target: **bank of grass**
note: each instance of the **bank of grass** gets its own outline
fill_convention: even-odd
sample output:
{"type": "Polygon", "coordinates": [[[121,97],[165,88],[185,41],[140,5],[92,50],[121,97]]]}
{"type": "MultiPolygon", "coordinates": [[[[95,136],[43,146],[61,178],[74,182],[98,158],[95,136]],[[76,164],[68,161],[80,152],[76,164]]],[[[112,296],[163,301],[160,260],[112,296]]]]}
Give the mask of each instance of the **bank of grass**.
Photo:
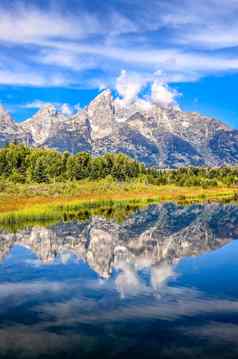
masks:
{"type": "Polygon", "coordinates": [[[20,229],[27,228],[37,225],[44,226],[55,224],[59,222],[66,222],[76,220],[84,221],[88,219],[92,216],[99,216],[108,219],[112,219],[120,223],[124,221],[129,215],[138,209],[146,206],[153,201],[149,200],[131,200],[129,201],[107,201],[85,202],[77,202],[73,201],[65,204],[47,204],[35,205],[31,207],[15,211],[3,212],[0,215],[0,228],[8,230],[12,232],[16,231],[20,229]]]}
{"type": "Polygon", "coordinates": [[[62,183],[44,184],[18,184],[4,183],[0,184],[0,225],[13,226],[17,224],[29,224],[36,223],[43,224],[47,222],[54,223],[61,220],[78,219],[85,219],[87,216],[99,214],[119,220],[123,220],[129,212],[139,207],[145,206],[151,203],[157,203],[167,201],[173,201],[181,203],[187,203],[209,201],[229,201],[238,199],[238,189],[230,187],[226,187],[220,186],[212,188],[190,187],[180,187],[172,185],[157,186],[136,181],[130,182],[115,182],[109,179],[97,181],[83,181],[62,183]]]}
{"type": "Polygon", "coordinates": [[[211,188],[193,187],[181,187],[173,185],[160,185],[160,186],[148,184],[139,181],[123,182],[115,182],[109,179],[95,181],[80,181],[61,183],[24,184],[4,183],[0,183],[0,212],[22,209],[33,205],[46,204],[64,204],[74,201],[79,202],[114,201],[138,199],[142,200],[147,199],[155,199],[161,201],[169,201],[185,199],[192,200],[215,199],[232,197],[238,193],[238,188],[220,186],[211,188]]]}

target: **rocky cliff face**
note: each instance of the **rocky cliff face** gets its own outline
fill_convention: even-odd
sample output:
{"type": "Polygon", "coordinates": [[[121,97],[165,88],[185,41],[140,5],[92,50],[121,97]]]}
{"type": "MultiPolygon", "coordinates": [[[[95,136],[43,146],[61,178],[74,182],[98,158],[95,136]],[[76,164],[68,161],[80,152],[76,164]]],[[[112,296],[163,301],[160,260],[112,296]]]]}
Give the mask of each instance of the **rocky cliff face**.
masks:
{"type": "Polygon", "coordinates": [[[3,106],[0,106],[0,147],[2,147],[9,143],[18,142],[19,142],[31,145],[33,143],[31,133],[28,129],[24,130],[22,128],[18,127],[10,115],[4,108],[3,106]]]}
{"type": "Polygon", "coordinates": [[[20,124],[19,128],[28,131],[32,134],[33,142],[39,145],[43,145],[47,141],[49,137],[55,135],[61,128],[64,124],[67,119],[67,117],[62,114],[57,112],[56,108],[52,104],[44,107],[35,115],[31,119],[27,120],[21,124],[20,124]]]}
{"type": "Polygon", "coordinates": [[[60,151],[67,151],[74,153],[81,151],[91,152],[90,138],[91,134],[88,117],[85,111],[76,114],[71,118],[68,117],[57,111],[55,107],[51,105],[47,105],[40,110],[36,115],[18,125],[18,129],[21,131],[31,133],[33,141],[32,145],[36,147],[47,147],[56,149],[60,151]]]}
{"type": "Polygon", "coordinates": [[[94,271],[104,278],[108,278],[114,269],[129,267],[136,270],[144,268],[158,268],[164,265],[172,265],[185,256],[192,256],[221,247],[231,240],[238,237],[238,206],[212,204],[203,206],[199,205],[184,207],[173,204],[164,204],[157,206],[151,206],[147,209],[139,210],[131,216],[122,224],[96,217],[83,222],[76,222],[62,223],[46,228],[37,227],[12,234],[2,231],[0,233],[0,259],[4,259],[14,245],[18,244],[31,248],[44,263],[48,263],[59,257],[63,258],[65,254],[73,254],[80,259],[85,260],[94,271]]]}
{"type": "Polygon", "coordinates": [[[80,151],[86,151],[98,155],[108,152],[123,152],[149,166],[169,167],[194,166],[219,166],[227,164],[238,164],[238,131],[233,130],[226,125],[214,119],[204,117],[196,113],[188,113],[173,109],[165,109],[153,104],[144,102],[140,100],[127,106],[123,105],[122,101],[113,99],[110,90],[105,90],[94,99],[87,107],[70,118],[57,111],[54,106],[47,106],[39,111],[33,118],[17,125],[3,108],[0,109],[0,147],[6,143],[15,141],[27,143],[33,146],[43,146],[53,148],[62,151],[67,150],[73,153],[80,151]]]}

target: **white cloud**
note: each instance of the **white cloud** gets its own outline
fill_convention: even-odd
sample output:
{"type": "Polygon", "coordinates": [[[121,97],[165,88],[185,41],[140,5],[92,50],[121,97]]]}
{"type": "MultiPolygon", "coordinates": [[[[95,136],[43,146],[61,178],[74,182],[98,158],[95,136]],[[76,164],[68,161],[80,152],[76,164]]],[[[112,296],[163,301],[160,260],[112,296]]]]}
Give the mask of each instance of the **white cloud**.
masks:
{"type": "Polygon", "coordinates": [[[174,268],[173,266],[168,264],[169,263],[163,263],[155,267],[152,267],[151,272],[151,276],[150,281],[151,279],[151,285],[154,290],[157,290],[162,288],[160,287],[166,286],[168,282],[169,279],[176,276],[176,273],[174,272],[174,268]]]}
{"type": "MultiPolygon", "coordinates": [[[[66,284],[64,284],[57,282],[37,281],[35,282],[20,282],[4,283],[0,284],[0,301],[1,305],[4,301],[7,301],[9,297],[14,297],[16,302],[15,304],[24,302],[31,296],[37,295],[41,295],[45,293],[50,293],[48,292],[56,293],[60,292],[66,288],[66,284]]],[[[11,302],[8,304],[11,305],[11,302]]]]}
{"type": "Polygon", "coordinates": [[[47,80],[47,75],[41,74],[35,72],[27,71],[23,71],[15,69],[15,72],[14,70],[4,69],[0,69],[0,83],[4,85],[23,85],[39,87],[44,86],[51,86],[53,87],[63,85],[67,85],[68,83],[66,79],[60,75],[56,75],[50,76],[52,75],[48,75],[48,79],[47,80]]]}
{"type": "Polygon", "coordinates": [[[51,103],[40,100],[35,100],[32,102],[21,105],[22,108],[29,109],[40,109],[46,106],[51,105],[49,104],[51,103]]]}
{"type": "Polygon", "coordinates": [[[191,45],[205,49],[223,49],[238,46],[238,26],[232,29],[226,25],[221,27],[219,26],[212,26],[205,28],[198,29],[191,33],[182,34],[178,41],[184,44],[191,45]]]}
{"type": "Polygon", "coordinates": [[[34,100],[33,102],[27,103],[20,106],[21,108],[30,109],[40,109],[45,107],[51,105],[55,106],[57,110],[63,113],[64,115],[69,116],[70,116],[76,112],[77,112],[81,110],[81,108],[80,104],[71,105],[66,103],[61,103],[55,102],[53,103],[47,102],[40,100],[34,100]]]}
{"type": "MultiPolygon", "coordinates": [[[[44,313],[46,318],[48,314],[54,321],[54,325],[63,323],[72,324],[87,322],[88,323],[102,323],[114,321],[129,320],[134,318],[141,319],[149,318],[167,320],[173,320],[184,317],[193,317],[208,314],[218,315],[220,313],[229,313],[233,314],[238,312],[238,302],[230,299],[209,298],[206,294],[193,289],[165,285],[159,287],[160,291],[153,296],[150,295],[154,293],[147,288],[143,287],[143,283],[137,285],[133,277],[131,286],[135,286],[140,290],[137,293],[139,299],[141,294],[146,294],[150,300],[146,301],[145,300],[133,302],[128,301],[128,305],[118,307],[109,307],[106,305],[102,307],[98,301],[89,301],[87,297],[82,300],[75,299],[64,303],[54,303],[54,305],[44,304],[38,308],[40,313],[44,313]],[[84,309],[89,307],[94,309],[85,313],[84,309]]],[[[128,285],[130,286],[130,280],[123,278],[123,289],[126,288],[133,294],[128,285]]],[[[78,290],[82,289],[79,284],[78,290]]]]}
{"type": "Polygon", "coordinates": [[[93,13],[87,9],[80,8],[80,4],[74,8],[75,12],[60,6],[59,2],[54,5],[52,0],[47,8],[43,9],[36,5],[27,5],[23,3],[19,3],[13,7],[0,7],[0,14],[1,18],[0,27],[0,41],[4,41],[13,43],[24,44],[28,43],[42,45],[47,45],[46,41],[50,39],[60,39],[68,40],[85,38],[85,36],[96,34],[116,35],[121,33],[134,32],[138,31],[138,27],[136,23],[127,16],[124,15],[116,9],[109,7],[105,9],[103,17],[96,11],[93,13]],[[14,32],[12,30],[14,23],[14,32]]]}
{"type": "Polygon", "coordinates": [[[81,334],[72,334],[67,333],[61,334],[55,333],[48,329],[49,328],[44,329],[38,324],[28,325],[12,323],[7,326],[1,327],[0,332],[0,351],[3,356],[9,352],[11,352],[12,356],[29,357],[56,355],[66,351],[67,349],[69,352],[73,345],[77,345],[81,339],[81,334]]]}
{"type": "Polygon", "coordinates": [[[121,271],[115,280],[115,285],[122,298],[128,297],[129,296],[133,296],[137,295],[145,289],[138,275],[133,267],[125,263],[121,263],[118,267],[121,271]]]}
{"type": "MultiPolygon", "coordinates": [[[[40,59],[41,63],[46,64],[62,66],[68,67],[74,69],[79,69],[79,63],[77,55],[73,53],[55,50],[49,50],[45,51],[45,50],[41,52],[41,57],[40,59]]],[[[37,57],[36,61],[39,61],[38,56],[37,57]]]]}
{"type": "Polygon", "coordinates": [[[211,321],[204,325],[203,325],[196,327],[196,326],[189,328],[182,328],[184,331],[184,333],[190,335],[198,337],[206,338],[206,340],[210,340],[216,344],[219,339],[219,343],[221,341],[229,342],[228,343],[237,345],[238,325],[236,324],[224,322],[220,322],[216,321],[211,321]]]}
{"type": "Polygon", "coordinates": [[[180,94],[175,90],[169,87],[165,80],[162,80],[162,72],[157,71],[154,75],[141,77],[139,74],[131,74],[123,69],[116,81],[115,87],[118,93],[123,99],[117,99],[117,104],[124,106],[128,105],[136,101],[137,106],[140,106],[142,110],[147,110],[151,108],[152,104],[154,104],[164,108],[175,108],[179,109],[176,99],[180,94]],[[141,96],[141,91],[144,86],[151,86],[151,94],[150,99],[147,95],[145,96],[141,96]],[[157,78],[161,77],[160,80],[157,78]]]}
{"type": "MultiPolygon", "coordinates": [[[[87,57],[88,61],[92,58],[100,69],[111,75],[115,76],[115,73],[121,70],[125,66],[131,73],[138,74],[133,76],[142,78],[144,74],[150,76],[159,70],[163,72],[166,82],[175,82],[194,81],[206,75],[238,71],[238,56],[226,54],[196,51],[184,50],[174,47],[169,47],[166,49],[161,49],[152,47],[134,46],[132,49],[124,46],[118,46],[116,41],[107,45],[100,43],[92,46],[73,42],[69,43],[58,42],[52,45],[65,52],[69,51],[78,55],[87,57]]],[[[122,80],[126,79],[126,75],[122,74],[122,80]]]]}
{"type": "Polygon", "coordinates": [[[38,55],[33,58],[36,62],[41,63],[47,65],[52,65],[69,68],[69,69],[73,70],[80,71],[91,69],[97,66],[97,64],[94,59],[90,59],[82,55],[78,54],[73,51],[49,49],[47,50],[42,50],[39,57],[38,55]]]}
{"type": "Polygon", "coordinates": [[[40,44],[44,42],[44,40],[52,38],[64,38],[73,39],[78,38],[88,33],[100,31],[100,24],[94,16],[89,16],[86,14],[81,14],[80,19],[80,23],[74,14],[69,15],[58,8],[49,8],[44,11],[37,6],[15,5],[16,7],[0,8],[1,21],[0,24],[0,40],[8,42],[23,43],[31,43],[40,44]],[[13,23],[14,25],[14,32],[13,29],[13,23]]]}
{"type": "Polygon", "coordinates": [[[178,107],[175,98],[179,95],[178,92],[174,90],[169,88],[168,85],[160,81],[156,80],[152,83],[151,90],[151,99],[152,103],[153,103],[160,106],[164,108],[174,107],[178,107]]]}
{"type": "Polygon", "coordinates": [[[151,76],[159,69],[164,71],[166,83],[186,81],[195,81],[204,76],[238,71],[238,57],[232,47],[238,45],[238,25],[234,15],[238,10],[238,1],[230,0],[229,4],[223,0],[202,0],[194,4],[189,0],[172,0],[168,2],[151,0],[149,5],[144,2],[139,3],[132,0],[129,7],[134,10],[130,13],[122,0],[120,9],[114,5],[102,4],[92,13],[85,7],[76,6],[74,12],[60,4],[53,6],[52,4],[45,9],[35,5],[18,5],[6,7],[0,6],[0,35],[1,55],[5,54],[5,59],[0,58],[0,84],[36,86],[63,86],[67,87],[75,85],[86,88],[96,86],[100,83],[112,84],[116,74],[124,68],[134,74],[132,80],[124,70],[119,78],[117,87],[118,92],[126,102],[134,101],[144,84],[143,79],[144,75],[151,76]],[[9,66],[15,56],[17,63],[9,66]],[[226,48],[231,51],[217,51],[226,48]]]}
{"type": "Polygon", "coordinates": [[[137,106],[142,110],[140,111],[147,111],[151,109],[152,105],[151,101],[147,97],[145,98],[138,98],[136,102],[137,106]]]}
{"type": "Polygon", "coordinates": [[[64,115],[69,116],[73,115],[76,112],[81,110],[81,108],[79,104],[73,105],[69,105],[71,104],[63,103],[65,104],[60,104],[58,105],[59,111],[63,113],[64,115]]]}
{"type": "Polygon", "coordinates": [[[180,43],[199,48],[210,49],[222,49],[238,45],[237,35],[238,33],[238,26],[235,15],[238,10],[238,4],[237,0],[232,0],[228,2],[223,0],[201,0],[195,3],[188,0],[183,0],[183,4],[173,1],[173,5],[167,8],[168,13],[162,15],[165,25],[174,27],[174,43],[178,45],[180,43]]]}
{"type": "Polygon", "coordinates": [[[128,74],[127,70],[122,70],[119,76],[116,81],[116,89],[118,93],[122,98],[122,103],[126,105],[130,104],[131,103],[136,99],[142,88],[144,84],[144,81],[139,75],[135,74],[128,74]]]}
{"type": "Polygon", "coordinates": [[[71,106],[65,103],[63,104],[62,104],[61,108],[61,112],[65,115],[69,116],[72,115],[73,111],[71,106]]]}

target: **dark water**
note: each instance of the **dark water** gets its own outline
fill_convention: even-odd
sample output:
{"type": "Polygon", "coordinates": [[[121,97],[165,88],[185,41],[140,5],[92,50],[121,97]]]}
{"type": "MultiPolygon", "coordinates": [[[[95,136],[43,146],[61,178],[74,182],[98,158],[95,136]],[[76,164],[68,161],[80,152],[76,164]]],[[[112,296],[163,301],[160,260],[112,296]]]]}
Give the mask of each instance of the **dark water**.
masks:
{"type": "Polygon", "coordinates": [[[7,358],[238,358],[238,240],[238,206],[213,204],[182,207],[170,203],[138,210],[121,224],[101,218],[92,218],[82,222],[71,222],[54,225],[47,228],[39,227],[11,233],[2,230],[0,236],[0,358],[7,358]]]}

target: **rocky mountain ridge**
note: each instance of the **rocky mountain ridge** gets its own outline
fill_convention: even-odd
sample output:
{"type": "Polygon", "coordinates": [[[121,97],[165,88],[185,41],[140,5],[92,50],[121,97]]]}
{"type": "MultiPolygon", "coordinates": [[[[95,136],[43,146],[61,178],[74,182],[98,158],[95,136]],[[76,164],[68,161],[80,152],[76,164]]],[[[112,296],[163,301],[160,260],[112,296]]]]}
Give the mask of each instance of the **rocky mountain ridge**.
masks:
{"type": "Polygon", "coordinates": [[[122,100],[114,99],[110,90],[105,90],[100,94],[85,108],[75,114],[70,118],[60,112],[52,105],[45,106],[30,119],[17,124],[4,109],[0,107],[0,146],[13,141],[21,142],[33,146],[54,148],[61,151],[69,151],[73,153],[81,151],[87,151],[94,155],[100,155],[106,152],[122,152],[144,163],[148,166],[166,167],[197,166],[213,166],[232,165],[238,163],[238,131],[233,129],[221,122],[195,113],[183,112],[175,108],[163,108],[143,100],[138,100],[126,106],[122,100]]]}

